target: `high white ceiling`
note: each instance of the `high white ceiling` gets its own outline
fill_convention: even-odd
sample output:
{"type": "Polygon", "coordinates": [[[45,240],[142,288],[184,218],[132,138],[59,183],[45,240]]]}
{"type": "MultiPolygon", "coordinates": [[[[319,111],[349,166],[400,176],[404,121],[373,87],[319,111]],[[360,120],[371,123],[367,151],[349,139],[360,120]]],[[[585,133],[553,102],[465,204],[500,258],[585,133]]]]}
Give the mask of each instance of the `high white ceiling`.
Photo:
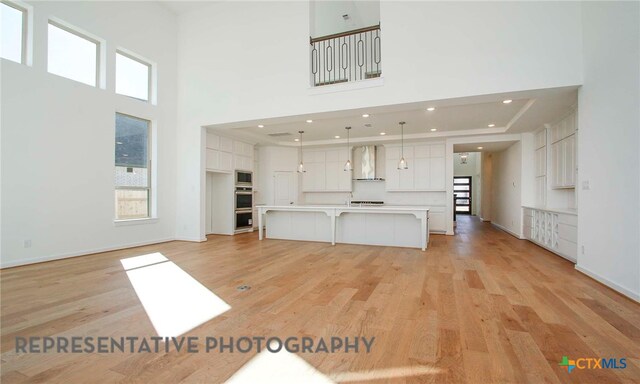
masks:
{"type": "Polygon", "coordinates": [[[565,87],[552,89],[490,95],[474,97],[397,105],[268,119],[248,121],[208,126],[210,131],[260,144],[296,145],[295,139],[299,137],[298,131],[304,130],[303,141],[306,145],[328,145],[346,142],[346,126],[352,127],[349,134],[354,143],[394,142],[400,140],[400,121],[405,121],[404,131],[405,139],[424,139],[453,136],[500,133],[517,133],[535,130],[546,123],[551,123],[563,117],[577,101],[577,87],[565,87]],[[507,105],[502,102],[507,99],[514,100],[507,105]],[[427,107],[435,107],[435,111],[428,111],[427,107]],[[305,121],[312,120],[312,124],[305,121]]]}

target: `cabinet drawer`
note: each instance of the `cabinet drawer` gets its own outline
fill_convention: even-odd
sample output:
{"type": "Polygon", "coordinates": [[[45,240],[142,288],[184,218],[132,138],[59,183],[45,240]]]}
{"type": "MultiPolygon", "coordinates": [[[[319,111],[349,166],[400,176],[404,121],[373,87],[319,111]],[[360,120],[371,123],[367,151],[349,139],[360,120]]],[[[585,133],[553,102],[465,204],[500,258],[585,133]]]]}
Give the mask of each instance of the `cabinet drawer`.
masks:
{"type": "Polygon", "coordinates": [[[564,224],[569,225],[575,227],[577,227],[577,217],[576,215],[564,214],[559,214],[558,217],[558,221],[560,224],[564,224]]]}
{"type": "Polygon", "coordinates": [[[562,239],[576,243],[577,241],[577,227],[559,223],[558,228],[558,235],[560,239],[562,239]]]}
{"type": "Polygon", "coordinates": [[[558,247],[557,251],[564,256],[574,261],[576,261],[577,257],[577,244],[563,239],[559,239],[558,242],[558,247]]]}

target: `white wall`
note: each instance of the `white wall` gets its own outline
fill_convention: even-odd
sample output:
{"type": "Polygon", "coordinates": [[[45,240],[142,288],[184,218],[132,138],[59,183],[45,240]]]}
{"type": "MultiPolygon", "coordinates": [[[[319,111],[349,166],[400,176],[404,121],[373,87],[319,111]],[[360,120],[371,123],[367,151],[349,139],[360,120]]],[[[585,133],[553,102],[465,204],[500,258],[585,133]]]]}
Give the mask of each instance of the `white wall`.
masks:
{"type": "Polygon", "coordinates": [[[493,153],[482,152],[481,166],[482,168],[481,172],[482,176],[481,183],[481,203],[478,215],[483,221],[491,221],[492,205],[492,199],[493,193],[492,189],[493,181],[493,153]]]}
{"type": "Polygon", "coordinates": [[[179,59],[180,82],[178,151],[182,154],[178,160],[178,237],[201,240],[204,233],[204,186],[203,155],[196,150],[202,145],[201,127],[205,125],[364,107],[582,84],[580,4],[571,2],[382,2],[380,6],[382,29],[382,60],[384,85],[343,92],[329,91],[350,89],[351,83],[321,90],[310,89],[309,62],[309,2],[220,2],[180,16],[179,59]]]}
{"type": "Polygon", "coordinates": [[[175,190],[176,60],[177,25],[175,17],[159,5],[148,2],[33,2],[34,10],[34,58],[32,67],[2,60],[1,72],[2,82],[2,145],[1,149],[2,179],[1,193],[2,201],[2,267],[163,240],[172,239],[175,233],[175,190]],[[158,221],[141,225],[114,227],[114,177],[115,111],[153,120],[157,142],[155,166],[158,221]],[[47,73],[47,18],[54,16],[106,40],[107,58],[106,89],[98,89],[47,73]],[[114,94],[115,47],[123,47],[157,63],[159,84],[157,106],[114,94]],[[32,246],[25,249],[24,240],[31,240],[32,246]]]}
{"type": "Polygon", "coordinates": [[[380,1],[324,1],[312,0],[310,3],[310,37],[319,37],[366,27],[376,25],[380,22],[380,1]],[[349,20],[344,20],[342,15],[349,14],[349,20]]]}
{"type": "Polygon", "coordinates": [[[461,163],[459,153],[454,154],[454,176],[472,176],[472,214],[476,216],[481,202],[481,191],[480,187],[481,183],[481,153],[477,152],[469,152],[466,165],[461,163]]]}
{"type": "Polygon", "coordinates": [[[521,185],[521,173],[522,161],[521,163],[522,146],[521,142],[517,142],[508,148],[502,151],[493,153],[492,158],[492,200],[491,204],[492,210],[491,219],[492,223],[506,230],[517,237],[521,237],[522,233],[521,185]]]}
{"type": "Polygon", "coordinates": [[[587,182],[590,189],[579,189],[578,208],[578,262],[576,268],[612,287],[640,301],[640,145],[640,77],[639,40],[640,33],[638,19],[640,5],[636,2],[614,2],[600,3],[584,2],[583,9],[584,86],[579,90],[578,189],[587,182]]]}

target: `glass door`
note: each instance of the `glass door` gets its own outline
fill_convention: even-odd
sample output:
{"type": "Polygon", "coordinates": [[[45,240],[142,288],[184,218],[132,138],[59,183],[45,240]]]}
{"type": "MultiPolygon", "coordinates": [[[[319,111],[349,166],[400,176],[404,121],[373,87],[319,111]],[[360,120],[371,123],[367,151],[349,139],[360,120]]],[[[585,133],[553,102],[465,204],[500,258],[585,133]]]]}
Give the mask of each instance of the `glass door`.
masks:
{"type": "Polygon", "coordinates": [[[455,214],[471,214],[472,210],[472,176],[459,176],[454,178],[454,184],[455,206],[455,214]]]}

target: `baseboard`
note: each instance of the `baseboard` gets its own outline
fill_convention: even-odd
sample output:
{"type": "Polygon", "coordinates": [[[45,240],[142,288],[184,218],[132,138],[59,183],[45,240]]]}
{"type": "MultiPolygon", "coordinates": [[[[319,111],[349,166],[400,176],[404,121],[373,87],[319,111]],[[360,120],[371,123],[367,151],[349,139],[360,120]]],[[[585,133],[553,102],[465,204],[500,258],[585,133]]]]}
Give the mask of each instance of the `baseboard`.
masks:
{"type": "Polygon", "coordinates": [[[0,269],[15,267],[39,263],[70,258],[90,255],[98,253],[107,252],[131,248],[162,243],[175,240],[175,238],[166,238],[164,239],[159,239],[150,241],[130,243],[112,247],[98,248],[80,251],[32,258],[8,262],[0,262],[0,269]]]}
{"type": "Polygon", "coordinates": [[[494,222],[491,222],[492,225],[501,230],[519,239],[525,239],[522,235],[518,234],[515,233],[503,226],[494,222]]]}
{"type": "Polygon", "coordinates": [[[610,280],[599,275],[590,270],[580,266],[576,263],[575,269],[584,274],[604,285],[629,298],[635,301],[640,303],[640,293],[637,293],[630,290],[615,283],[610,280]]]}
{"type": "Polygon", "coordinates": [[[198,242],[203,242],[207,241],[207,240],[206,236],[201,238],[195,237],[177,237],[172,240],[179,241],[198,242]]]}

